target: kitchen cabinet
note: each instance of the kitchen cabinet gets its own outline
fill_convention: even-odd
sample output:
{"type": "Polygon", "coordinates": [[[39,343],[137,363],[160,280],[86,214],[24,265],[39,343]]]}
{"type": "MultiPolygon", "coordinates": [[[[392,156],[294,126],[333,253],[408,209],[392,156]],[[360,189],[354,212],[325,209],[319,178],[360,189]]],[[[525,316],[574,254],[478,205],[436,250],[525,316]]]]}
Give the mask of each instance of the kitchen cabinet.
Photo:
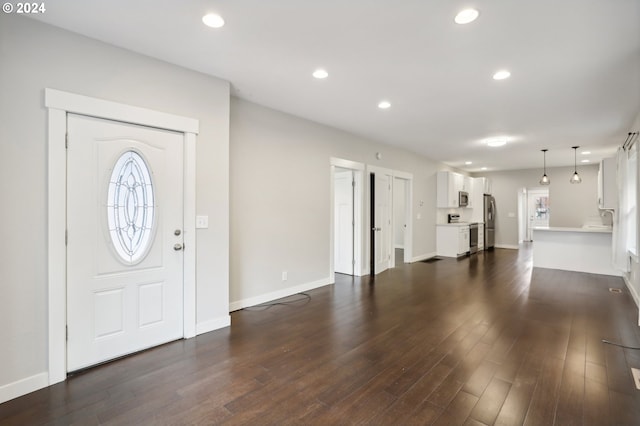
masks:
{"type": "Polygon", "coordinates": [[[460,224],[447,224],[437,225],[436,235],[437,243],[437,253],[439,256],[450,257],[458,257],[468,254],[470,246],[469,245],[469,224],[460,224]]]}
{"type": "Polygon", "coordinates": [[[606,158],[601,161],[598,176],[598,207],[601,209],[616,209],[617,197],[616,174],[617,164],[615,157],[606,158]]]}
{"type": "MultiPolygon", "coordinates": [[[[473,191],[473,178],[449,171],[441,171],[437,173],[437,208],[459,208],[459,191],[469,192],[469,196],[473,191]]],[[[472,200],[470,195],[467,207],[472,207],[472,200]]]]}
{"type": "Polygon", "coordinates": [[[459,208],[458,197],[459,191],[461,191],[463,186],[463,176],[457,173],[446,171],[439,171],[437,174],[437,201],[436,206],[439,208],[459,208]]]}

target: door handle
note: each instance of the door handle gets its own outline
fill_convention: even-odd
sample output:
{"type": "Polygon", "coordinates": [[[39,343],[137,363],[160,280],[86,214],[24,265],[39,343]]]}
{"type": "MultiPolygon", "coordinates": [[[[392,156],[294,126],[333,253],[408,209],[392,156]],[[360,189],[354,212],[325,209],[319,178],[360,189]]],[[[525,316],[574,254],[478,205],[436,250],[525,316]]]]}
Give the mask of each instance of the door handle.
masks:
{"type": "Polygon", "coordinates": [[[178,243],[176,243],[173,248],[175,251],[179,251],[183,249],[183,245],[178,243]]]}
{"type": "Polygon", "coordinates": [[[372,231],[380,231],[383,229],[381,228],[374,227],[373,226],[372,231]]]}

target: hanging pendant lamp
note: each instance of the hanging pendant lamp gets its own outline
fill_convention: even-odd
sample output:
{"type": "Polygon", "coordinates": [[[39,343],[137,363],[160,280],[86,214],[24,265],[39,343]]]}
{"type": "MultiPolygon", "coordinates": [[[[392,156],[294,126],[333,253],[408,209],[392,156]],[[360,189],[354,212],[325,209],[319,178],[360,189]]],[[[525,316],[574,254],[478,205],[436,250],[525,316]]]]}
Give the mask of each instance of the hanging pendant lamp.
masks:
{"type": "Polygon", "coordinates": [[[550,180],[546,173],[546,153],[549,149],[542,149],[544,162],[543,175],[539,182],[541,186],[542,185],[548,185],[550,184],[550,180]]]}
{"type": "Polygon", "coordinates": [[[571,185],[572,184],[578,184],[582,182],[582,180],[577,171],[577,150],[580,146],[573,146],[572,149],[574,149],[574,173],[570,180],[571,185]]]}

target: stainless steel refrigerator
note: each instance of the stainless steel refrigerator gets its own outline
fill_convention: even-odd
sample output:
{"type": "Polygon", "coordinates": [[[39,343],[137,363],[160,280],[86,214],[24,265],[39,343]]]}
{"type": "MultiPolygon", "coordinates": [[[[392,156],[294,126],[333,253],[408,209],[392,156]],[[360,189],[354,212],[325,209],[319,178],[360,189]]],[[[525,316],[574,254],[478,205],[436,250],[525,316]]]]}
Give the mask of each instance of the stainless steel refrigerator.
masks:
{"type": "Polygon", "coordinates": [[[484,196],[484,243],[485,249],[489,249],[494,247],[495,241],[495,211],[496,213],[495,199],[492,195],[486,194],[484,196]]]}

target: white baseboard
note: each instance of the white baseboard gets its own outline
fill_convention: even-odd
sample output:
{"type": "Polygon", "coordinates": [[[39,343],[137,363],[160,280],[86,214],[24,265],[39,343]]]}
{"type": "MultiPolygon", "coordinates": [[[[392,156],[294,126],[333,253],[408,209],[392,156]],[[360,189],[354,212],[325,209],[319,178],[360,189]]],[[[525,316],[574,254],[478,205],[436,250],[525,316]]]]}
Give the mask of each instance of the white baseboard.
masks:
{"type": "Polygon", "coordinates": [[[204,321],[196,324],[196,335],[198,335],[219,329],[230,326],[231,324],[231,318],[229,314],[225,316],[221,317],[210,320],[204,321]]]}
{"type": "Polygon", "coordinates": [[[418,262],[432,258],[437,256],[437,252],[431,252],[433,253],[428,253],[423,255],[412,257],[411,262],[412,263],[418,262]]]}
{"type": "Polygon", "coordinates": [[[509,249],[519,250],[519,245],[500,244],[495,244],[494,248],[509,249]]]}
{"type": "Polygon", "coordinates": [[[332,284],[331,279],[328,277],[320,280],[295,286],[253,297],[236,301],[230,303],[230,311],[232,312],[243,308],[257,305],[293,295],[302,292],[310,290],[327,285],[332,284]]]}
{"type": "Polygon", "coordinates": [[[49,385],[48,380],[48,373],[41,373],[4,385],[0,386],[0,403],[2,403],[46,387],[49,385]]]}

